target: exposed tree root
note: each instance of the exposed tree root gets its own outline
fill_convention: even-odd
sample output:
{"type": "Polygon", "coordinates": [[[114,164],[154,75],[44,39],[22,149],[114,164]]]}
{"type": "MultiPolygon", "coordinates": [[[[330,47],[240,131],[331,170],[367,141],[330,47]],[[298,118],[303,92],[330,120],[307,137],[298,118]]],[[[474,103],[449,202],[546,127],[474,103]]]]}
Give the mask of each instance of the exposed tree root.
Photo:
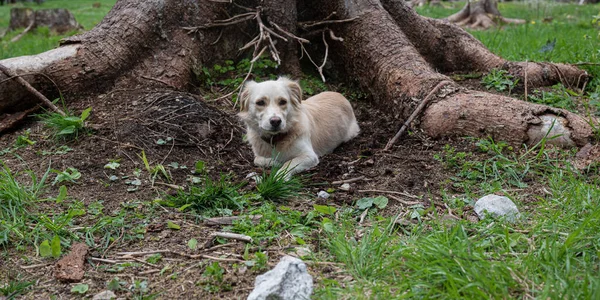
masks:
{"type": "Polygon", "coordinates": [[[459,26],[479,30],[487,29],[493,27],[498,22],[514,24],[523,24],[527,21],[519,19],[512,19],[503,17],[497,8],[497,2],[494,0],[469,0],[460,11],[448,17],[447,20],[459,26]]]}

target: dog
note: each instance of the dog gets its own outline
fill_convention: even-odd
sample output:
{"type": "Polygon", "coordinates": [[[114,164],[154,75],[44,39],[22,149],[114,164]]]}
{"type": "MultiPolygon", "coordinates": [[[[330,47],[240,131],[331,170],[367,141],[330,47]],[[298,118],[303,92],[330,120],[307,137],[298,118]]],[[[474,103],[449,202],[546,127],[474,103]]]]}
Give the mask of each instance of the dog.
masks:
{"type": "Polygon", "coordinates": [[[265,81],[260,83],[249,81],[245,84],[239,97],[241,110],[238,115],[247,127],[247,139],[251,146],[255,157],[254,164],[260,167],[282,166],[279,171],[287,180],[294,174],[307,170],[317,165],[320,157],[331,152],[341,144],[357,136],[360,130],[351,105],[344,96],[336,92],[324,92],[302,101],[302,91],[298,83],[285,77],[281,77],[276,80],[265,81]]]}

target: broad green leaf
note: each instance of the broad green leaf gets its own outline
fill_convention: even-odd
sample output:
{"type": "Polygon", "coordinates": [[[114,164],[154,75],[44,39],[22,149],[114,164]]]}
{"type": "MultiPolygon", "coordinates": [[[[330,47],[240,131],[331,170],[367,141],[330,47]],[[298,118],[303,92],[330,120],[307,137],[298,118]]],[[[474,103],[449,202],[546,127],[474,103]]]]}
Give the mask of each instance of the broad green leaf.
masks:
{"type": "Polygon", "coordinates": [[[80,116],[81,121],[85,121],[89,116],[92,109],[92,107],[90,107],[86,109],[81,113],[81,118],[80,116]]]}
{"type": "Polygon", "coordinates": [[[195,250],[197,247],[197,243],[199,242],[195,239],[193,238],[189,240],[187,244],[188,244],[188,246],[191,250],[195,250]]]}
{"type": "Polygon", "coordinates": [[[103,167],[106,169],[110,169],[114,170],[118,168],[120,165],[120,163],[115,161],[113,161],[108,163],[103,167]]]}
{"type": "Polygon", "coordinates": [[[74,286],[73,286],[71,290],[72,293],[75,293],[84,294],[89,290],[89,286],[86,284],[78,284],[74,286]]]}
{"type": "Polygon", "coordinates": [[[204,161],[197,161],[195,164],[195,173],[197,173],[198,174],[203,172],[205,168],[205,164],[204,161]]]}
{"type": "Polygon", "coordinates": [[[170,229],[176,230],[180,230],[180,225],[176,224],[171,221],[168,221],[167,226],[170,229]]]}
{"type": "Polygon", "coordinates": [[[59,194],[56,198],[56,203],[61,203],[63,202],[67,195],[67,190],[66,186],[62,185],[61,185],[59,189],[59,194]]]}
{"type": "Polygon", "coordinates": [[[55,258],[59,258],[62,252],[61,251],[61,246],[60,239],[58,235],[55,235],[51,243],[51,255],[55,258]]]}
{"type": "Polygon", "coordinates": [[[193,205],[194,204],[186,204],[182,206],[177,209],[182,212],[184,211],[189,207],[193,205]]]}
{"type": "Polygon", "coordinates": [[[75,130],[75,126],[68,126],[59,132],[58,135],[69,135],[74,133],[76,129],[75,130]]]}
{"type": "Polygon", "coordinates": [[[313,205],[315,211],[326,215],[330,215],[336,212],[336,208],[331,206],[321,205],[315,205],[317,204],[313,205]]]}
{"type": "Polygon", "coordinates": [[[334,228],[333,223],[330,218],[323,218],[322,222],[321,222],[323,229],[327,232],[332,233],[334,232],[334,228]]]}
{"type": "Polygon", "coordinates": [[[116,277],[115,277],[108,283],[107,288],[112,291],[119,291],[117,290],[121,289],[121,285],[118,278],[116,277]]]}
{"type": "Polygon", "coordinates": [[[48,240],[45,240],[40,244],[39,249],[40,255],[43,257],[48,257],[52,256],[52,249],[48,240]]]}
{"type": "Polygon", "coordinates": [[[382,209],[386,207],[388,203],[388,198],[387,198],[383,196],[379,196],[373,199],[373,204],[377,206],[380,209],[382,209]]]}
{"type": "Polygon", "coordinates": [[[374,199],[372,198],[361,198],[363,199],[359,199],[356,204],[360,210],[363,210],[369,208],[373,205],[374,201],[374,199]]]}

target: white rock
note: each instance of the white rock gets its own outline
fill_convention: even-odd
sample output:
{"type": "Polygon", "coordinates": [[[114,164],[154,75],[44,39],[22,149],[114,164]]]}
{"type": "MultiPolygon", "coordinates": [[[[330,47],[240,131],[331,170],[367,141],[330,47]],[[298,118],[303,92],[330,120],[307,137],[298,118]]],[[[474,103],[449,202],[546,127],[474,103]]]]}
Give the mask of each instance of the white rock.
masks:
{"type": "Polygon", "coordinates": [[[114,292],[110,291],[111,290],[106,290],[95,295],[92,299],[93,300],[110,300],[115,299],[117,298],[114,292]]]}
{"type": "Polygon", "coordinates": [[[351,187],[349,183],[345,183],[343,184],[338,188],[341,190],[345,191],[349,191],[351,187]]]}
{"type": "Polygon", "coordinates": [[[328,199],[330,196],[330,194],[325,191],[319,191],[317,194],[317,195],[319,198],[328,199]]]}
{"type": "Polygon", "coordinates": [[[474,208],[475,211],[481,220],[485,219],[486,214],[490,215],[494,217],[500,217],[504,216],[507,221],[514,222],[520,215],[519,211],[516,205],[507,197],[490,194],[483,197],[476,201],[474,208]]]}
{"type": "Polygon", "coordinates": [[[289,256],[284,256],[280,261],[275,268],[261,275],[257,276],[254,289],[247,298],[249,300],[259,300],[274,299],[285,300],[310,299],[313,287],[313,280],[311,275],[307,273],[307,268],[302,260],[289,256]]]}

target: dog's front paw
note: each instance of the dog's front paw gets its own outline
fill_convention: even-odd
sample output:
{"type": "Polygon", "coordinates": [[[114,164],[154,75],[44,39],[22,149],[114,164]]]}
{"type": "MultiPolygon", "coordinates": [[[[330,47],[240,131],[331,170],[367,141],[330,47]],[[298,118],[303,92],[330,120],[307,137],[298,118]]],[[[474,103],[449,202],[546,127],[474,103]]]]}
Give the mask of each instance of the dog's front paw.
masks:
{"type": "Polygon", "coordinates": [[[272,159],[260,156],[256,156],[254,160],[254,164],[259,167],[271,167],[273,163],[272,159]]]}

